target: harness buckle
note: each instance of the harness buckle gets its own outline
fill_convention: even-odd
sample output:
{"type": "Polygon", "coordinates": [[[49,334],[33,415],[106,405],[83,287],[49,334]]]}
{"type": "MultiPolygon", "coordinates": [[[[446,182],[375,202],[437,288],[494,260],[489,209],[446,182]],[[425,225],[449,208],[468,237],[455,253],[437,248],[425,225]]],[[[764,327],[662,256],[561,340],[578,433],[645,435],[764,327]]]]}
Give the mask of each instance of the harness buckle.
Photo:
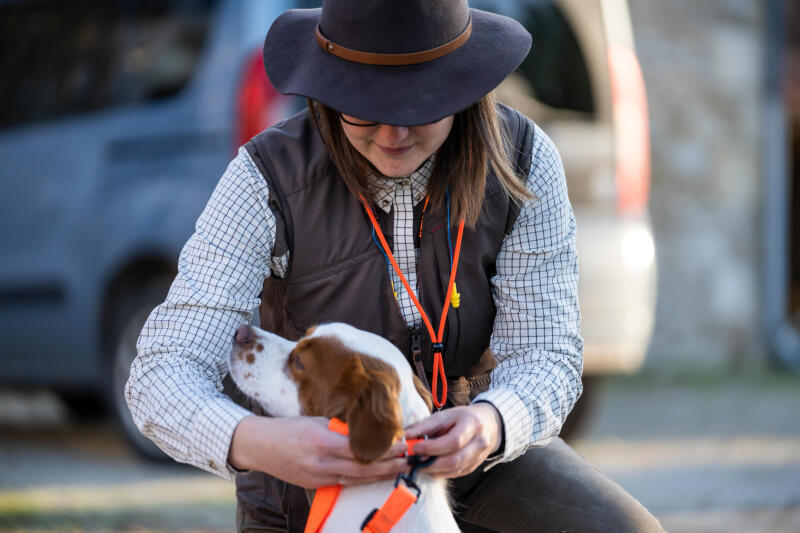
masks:
{"type": "Polygon", "coordinates": [[[398,474],[394,486],[397,487],[402,480],[408,488],[416,490],[418,499],[421,494],[421,490],[415,481],[420,470],[434,463],[438,457],[432,456],[425,459],[418,455],[412,455],[407,458],[408,463],[411,467],[409,474],[398,474]]]}
{"type": "Polygon", "coordinates": [[[396,489],[402,480],[409,489],[413,489],[416,493],[416,499],[418,500],[421,494],[421,488],[417,485],[412,476],[400,473],[397,477],[394,486],[396,489]]]}

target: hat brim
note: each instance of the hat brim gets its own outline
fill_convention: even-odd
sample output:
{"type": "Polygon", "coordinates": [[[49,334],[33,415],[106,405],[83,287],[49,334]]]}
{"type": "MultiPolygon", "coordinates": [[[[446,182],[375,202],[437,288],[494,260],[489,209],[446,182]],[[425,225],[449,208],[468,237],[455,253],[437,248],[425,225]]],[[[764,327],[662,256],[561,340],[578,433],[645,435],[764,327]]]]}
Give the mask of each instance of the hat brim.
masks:
{"type": "Polygon", "coordinates": [[[473,27],[471,36],[460,48],[442,57],[423,63],[399,66],[366,65],[349,61],[324,51],[315,40],[315,31],[322,8],[287,11],[277,18],[268,32],[264,46],[264,64],[269,79],[279,92],[307,97],[319,101],[336,110],[362,119],[393,125],[412,126],[434,122],[469,107],[500,84],[525,58],[531,46],[531,36],[518,22],[510,18],[475,9],[470,9],[473,27]]]}

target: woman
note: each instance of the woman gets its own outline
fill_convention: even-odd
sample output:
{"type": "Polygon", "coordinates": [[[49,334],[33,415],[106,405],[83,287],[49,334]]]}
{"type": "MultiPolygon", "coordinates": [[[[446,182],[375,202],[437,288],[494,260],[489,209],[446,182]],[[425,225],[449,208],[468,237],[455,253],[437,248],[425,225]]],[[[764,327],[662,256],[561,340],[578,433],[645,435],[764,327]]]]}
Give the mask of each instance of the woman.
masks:
{"type": "Polygon", "coordinates": [[[659,531],[658,522],[622,489],[586,464],[556,435],[581,391],[582,341],[579,335],[575,227],[559,155],[546,135],[518,112],[495,104],[491,90],[522,62],[530,47],[531,36],[514,20],[469,8],[465,1],[327,0],[322,9],[289,11],[277,19],[268,33],[263,54],[268,75],[279,92],[307,96],[309,109],[262,133],[242,148],[223,176],[182,253],[178,275],[165,302],[154,310],[143,329],[126,394],[134,417],[142,431],[176,459],[237,480],[238,530],[301,531],[308,505],[301,488],[392,478],[407,467],[393,452],[370,466],[354,462],[344,438],[326,430],[326,421],[308,418],[269,418],[237,406],[219,392],[232,333],[251,318],[261,296],[261,326],[291,339],[316,322],[343,321],[385,336],[405,352],[421,378],[431,382],[437,404],[452,406],[407,430],[407,436],[432,435],[416,451],[439,457],[427,472],[454,479],[453,492],[465,531],[659,531]],[[422,323],[426,320],[437,326],[447,295],[452,299],[443,340],[422,323]],[[446,291],[455,256],[452,243],[460,250],[456,287],[446,291]],[[418,307],[389,259],[392,254],[421,303],[418,307]],[[388,249],[378,242],[380,233],[387,234],[388,249]]]}

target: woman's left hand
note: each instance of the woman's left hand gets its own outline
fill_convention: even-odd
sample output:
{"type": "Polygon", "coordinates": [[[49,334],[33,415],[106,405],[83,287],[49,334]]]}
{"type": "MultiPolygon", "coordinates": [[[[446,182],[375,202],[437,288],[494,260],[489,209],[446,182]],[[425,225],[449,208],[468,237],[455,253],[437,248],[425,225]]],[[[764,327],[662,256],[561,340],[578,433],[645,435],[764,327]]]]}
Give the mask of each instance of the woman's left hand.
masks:
{"type": "Polygon", "coordinates": [[[503,427],[502,418],[494,406],[485,401],[467,406],[456,407],[440,411],[406,429],[406,438],[418,438],[425,434],[432,438],[415,446],[413,451],[418,455],[439,456],[431,466],[425,468],[425,473],[448,478],[454,478],[469,474],[484,462],[486,458],[497,450],[501,441],[501,434],[503,427]]]}

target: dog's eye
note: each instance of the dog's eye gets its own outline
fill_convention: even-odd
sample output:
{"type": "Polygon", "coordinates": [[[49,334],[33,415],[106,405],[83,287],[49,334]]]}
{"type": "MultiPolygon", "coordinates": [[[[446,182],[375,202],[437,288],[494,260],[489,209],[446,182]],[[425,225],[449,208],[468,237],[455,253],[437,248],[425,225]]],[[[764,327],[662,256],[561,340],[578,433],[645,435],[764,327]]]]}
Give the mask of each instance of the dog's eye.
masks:
{"type": "Polygon", "coordinates": [[[294,351],[290,352],[289,360],[290,364],[297,370],[306,370],[300,359],[299,355],[294,351]]]}

